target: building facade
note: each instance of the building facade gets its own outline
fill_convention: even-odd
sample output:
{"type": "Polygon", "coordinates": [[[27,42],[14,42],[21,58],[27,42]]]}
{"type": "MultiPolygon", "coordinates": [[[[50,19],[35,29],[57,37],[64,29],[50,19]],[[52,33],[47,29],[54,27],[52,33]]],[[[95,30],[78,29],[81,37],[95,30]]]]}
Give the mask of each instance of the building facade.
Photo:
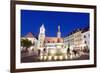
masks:
{"type": "Polygon", "coordinates": [[[89,42],[90,44],[90,34],[89,30],[85,31],[83,30],[79,30],[78,28],[78,30],[72,33],[66,37],[64,39],[64,44],[68,47],[69,44],[71,50],[72,49],[73,50],[74,49],[78,50],[76,49],[82,50],[80,49],[84,49],[84,47],[88,46],[88,48],[90,48],[89,45],[90,46],[89,42]]]}
{"type": "Polygon", "coordinates": [[[63,55],[69,53],[73,54],[73,50],[80,51],[84,50],[85,49],[89,49],[90,47],[90,34],[89,30],[81,30],[79,29],[71,33],[67,36],[63,38],[61,36],[60,25],[58,25],[58,27],[57,36],[53,37],[49,37],[45,35],[45,30],[46,30],[44,25],[42,24],[39,31],[38,39],[31,34],[33,33],[28,33],[26,36],[21,38],[22,39],[27,39],[31,41],[32,43],[33,44],[34,42],[34,45],[31,46],[30,49],[35,49],[37,51],[41,51],[39,52],[41,57],[43,56],[47,56],[51,54],[51,55],[56,56],[54,55],[59,53],[62,54],[63,52],[63,55]]]}
{"type": "Polygon", "coordinates": [[[90,31],[88,29],[87,31],[83,31],[82,34],[82,40],[83,38],[82,42],[82,46],[83,48],[81,49],[89,49],[90,47],[90,31]]]}
{"type": "MultiPolygon", "coordinates": [[[[30,48],[29,46],[30,50],[36,49],[37,45],[37,41],[38,41],[36,37],[30,32],[26,35],[27,36],[21,37],[21,40],[24,40],[22,39],[27,40],[26,39],[30,41],[31,41],[32,45],[30,48]]],[[[22,48],[21,46],[21,50],[24,50],[23,46],[22,48]]]]}
{"type": "MultiPolygon", "coordinates": [[[[43,53],[44,50],[48,53],[46,54],[50,53],[54,52],[52,53],[56,52],[55,53],[59,50],[59,51],[63,51],[61,50],[64,49],[64,43],[62,42],[64,42],[62,37],[61,36],[60,26],[58,26],[58,30],[57,35],[56,37],[47,37],[45,34],[45,28],[43,24],[40,28],[40,31],[38,36],[37,49],[41,50],[42,53],[43,53]]],[[[44,54],[42,54],[42,55],[43,55],[44,54]]]]}
{"type": "Polygon", "coordinates": [[[81,30],[77,30],[74,34],[74,49],[81,49],[82,40],[81,35],[82,37],[82,31],[81,30]]]}

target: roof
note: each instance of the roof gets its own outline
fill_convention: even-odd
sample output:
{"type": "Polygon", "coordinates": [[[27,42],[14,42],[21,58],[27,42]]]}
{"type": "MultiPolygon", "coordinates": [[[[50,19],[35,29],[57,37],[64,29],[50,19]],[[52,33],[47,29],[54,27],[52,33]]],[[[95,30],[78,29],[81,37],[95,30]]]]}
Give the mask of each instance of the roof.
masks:
{"type": "Polygon", "coordinates": [[[37,39],[37,35],[36,35],[31,32],[28,33],[28,35],[27,33],[25,37],[29,37],[32,38],[33,37],[37,39]]]}
{"type": "Polygon", "coordinates": [[[30,32],[24,37],[34,37],[32,33],[30,32]]]}
{"type": "Polygon", "coordinates": [[[85,31],[89,31],[89,27],[85,27],[87,28],[83,28],[82,33],[87,32],[85,31]]]}
{"type": "Polygon", "coordinates": [[[86,28],[82,28],[76,29],[71,32],[67,35],[65,36],[67,37],[79,31],[81,31],[83,33],[89,30],[89,27],[84,27],[86,28]]]}
{"type": "Polygon", "coordinates": [[[45,42],[55,43],[59,42],[63,42],[63,38],[51,37],[46,37],[45,40],[45,42]]]}

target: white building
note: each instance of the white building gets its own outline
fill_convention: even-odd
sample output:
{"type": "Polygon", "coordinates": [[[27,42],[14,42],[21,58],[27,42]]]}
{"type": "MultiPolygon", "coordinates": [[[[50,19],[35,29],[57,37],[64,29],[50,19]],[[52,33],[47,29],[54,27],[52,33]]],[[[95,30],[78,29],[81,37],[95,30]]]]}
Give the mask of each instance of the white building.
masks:
{"type": "Polygon", "coordinates": [[[86,48],[90,48],[90,31],[87,29],[82,29],[84,30],[79,30],[75,32],[74,32],[68,36],[64,38],[64,43],[66,46],[70,45],[70,49],[79,49],[80,50],[86,48]]]}
{"type": "MultiPolygon", "coordinates": [[[[30,32],[25,36],[20,38],[23,39],[27,39],[32,42],[32,45],[29,50],[35,49],[36,48],[37,40],[35,36],[30,32]]],[[[22,50],[25,48],[21,49],[22,50]]]]}
{"type": "Polygon", "coordinates": [[[69,48],[72,50],[75,49],[80,49],[81,44],[82,40],[81,35],[82,35],[81,31],[82,32],[81,30],[78,30],[72,33],[66,37],[64,39],[64,43],[67,47],[70,46],[69,48]]]}
{"type": "Polygon", "coordinates": [[[90,47],[90,31],[88,29],[87,31],[83,31],[82,34],[82,49],[87,48],[89,49],[90,47]]]}

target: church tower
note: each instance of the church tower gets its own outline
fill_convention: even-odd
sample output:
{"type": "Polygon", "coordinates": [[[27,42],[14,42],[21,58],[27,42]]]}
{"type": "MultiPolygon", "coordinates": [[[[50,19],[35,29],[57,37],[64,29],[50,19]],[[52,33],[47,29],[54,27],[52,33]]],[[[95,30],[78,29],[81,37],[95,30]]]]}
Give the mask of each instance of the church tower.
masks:
{"type": "Polygon", "coordinates": [[[59,38],[61,38],[60,26],[61,25],[58,25],[58,29],[57,36],[59,38]]]}
{"type": "Polygon", "coordinates": [[[38,38],[38,48],[43,48],[44,47],[45,35],[45,28],[43,23],[40,28],[40,30],[38,38]]]}

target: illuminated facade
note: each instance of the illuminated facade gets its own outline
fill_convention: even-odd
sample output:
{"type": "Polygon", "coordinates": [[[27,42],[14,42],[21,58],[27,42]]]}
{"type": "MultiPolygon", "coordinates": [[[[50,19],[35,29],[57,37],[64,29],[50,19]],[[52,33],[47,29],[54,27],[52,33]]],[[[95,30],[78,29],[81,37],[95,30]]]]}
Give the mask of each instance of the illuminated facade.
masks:
{"type": "Polygon", "coordinates": [[[80,50],[84,48],[84,46],[88,46],[89,49],[90,47],[89,48],[90,43],[89,45],[90,41],[90,35],[89,37],[90,33],[89,30],[84,30],[86,29],[82,30],[79,30],[78,28],[78,30],[72,33],[66,37],[64,39],[64,44],[66,45],[70,45],[70,49],[79,49],[80,50]]]}
{"type": "Polygon", "coordinates": [[[60,26],[58,26],[58,28],[57,37],[46,37],[45,32],[45,28],[43,24],[40,28],[40,31],[38,36],[37,49],[41,50],[42,53],[44,50],[45,49],[47,53],[52,51],[55,52],[59,49],[60,50],[64,48],[63,38],[61,38],[60,26]]]}
{"type": "Polygon", "coordinates": [[[63,38],[61,36],[60,25],[58,25],[58,27],[57,36],[55,37],[47,37],[45,34],[45,30],[46,30],[44,25],[42,24],[40,28],[38,38],[34,37],[32,33],[28,33],[28,35],[25,35],[27,36],[20,38],[23,39],[27,39],[29,40],[33,43],[35,44],[30,47],[31,51],[32,49],[39,54],[39,58],[42,60],[44,60],[48,59],[49,60],[54,59],[52,60],[63,59],[76,58],[80,56],[79,52],[77,56],[75,54],[74,56],[73,50],[75,50],[82,53],[84,49],[85,47],[85,49],[89,49],[90,47],[90,34],[89,30],[79,30],[78,28],[78,30],[71,33],[67,36],[63,38]],[[69,52],[68,50],[69,48],[69,52]]]}
{"type": "MultiPolygon", "coordinates": [[[[30,42],[31,40],[32,46],[30,48],[31,50],[36,48],[37,46],[37,41],[38,41],[36,37],[35,38],[35,34],[34,36],[30,31],[25,37],[21,37],[21,40],[25,39],[23,40],[28,39],[30,42]]],[[[21,50],[24,50],[23,46],[22,48],[21,46],[21,50]]]]}
{"type": "Polygon", "coordinates": [[[86,48],[87,49],[91,48],[90,47],[90,31],[88,30],[84,31],[82,33],[82,40],[83,38],[82,42],[82,46],[83,48],[82,49],[86,48]]]}

